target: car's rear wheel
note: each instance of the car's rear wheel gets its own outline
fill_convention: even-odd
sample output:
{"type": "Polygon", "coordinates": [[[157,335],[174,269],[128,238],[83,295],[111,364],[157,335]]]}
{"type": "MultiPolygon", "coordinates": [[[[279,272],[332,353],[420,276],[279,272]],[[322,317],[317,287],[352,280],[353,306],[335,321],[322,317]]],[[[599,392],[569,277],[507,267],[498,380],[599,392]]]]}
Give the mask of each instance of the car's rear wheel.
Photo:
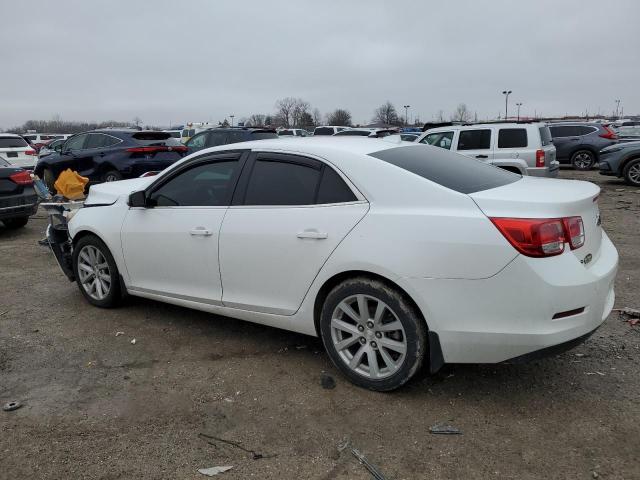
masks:
{"type": "Polygon", "coordinates": [[[592,151],[584,150],[579,150],[574,153],[571,158],[571,162],[574,169],[579,170],[590,170],[595,164],[595,156],[592,151]]]}
{"type": "Polygon", "coordinates": [[[18,217],[16,218],[12,218],[3,220],[3,222],[7,228],[14,229],[20,228],[26,226],[28,222],[29,218],[30,217],[18,217]]]}
{"type": "Polygon", "coordinates": [[[106,172],[102,175],[102,178],[103,182],[109,182],[121,180],[123,179],[123,177],[121,173],[115,170],[111,170],[106,172]]]}
{"type": "Polygon", "coordinates": [[[92,304],[99,307],[108,308],[116,306],[121,300],[118,268],[109,250],[102,240],[93,235],[88,235],[81,238],[74,247],[73,254],[73,266],[76,279],[79,289],[86,299],[92,304]]]}
{"type": "Polygon", "coordinates": [[[412,378],[422,365],[427,353],[426,325],[419,313],[403,294],[383,282],[363,277],[359,277],[347,280],[335,287],[328,295],[322,308],[320,329],[323,342],[332,361],[353,383],[368,389],[379,391],[387,391],[399,388],[412,378]]]}
{"type": "Polygon", "coordinates": [[[55,195],[56,194],[56,190],[54,185],[56,180],[55,176],[52,170],[48,168],[45,168],[43,172],[43,180],[45,184],[51,193],[55,195]]]}
{"type": "Polygon", "coordinates": [[[624,168],[623,175],[626,182],[630,185],[640,187],[640,158],[637,158],[630,161],[624,168]]]}

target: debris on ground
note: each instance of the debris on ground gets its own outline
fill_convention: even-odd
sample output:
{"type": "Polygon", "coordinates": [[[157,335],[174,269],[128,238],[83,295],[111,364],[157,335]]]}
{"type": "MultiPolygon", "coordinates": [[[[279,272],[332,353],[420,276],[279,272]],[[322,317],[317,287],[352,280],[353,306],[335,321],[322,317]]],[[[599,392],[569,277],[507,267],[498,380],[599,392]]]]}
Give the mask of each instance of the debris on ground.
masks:
{"type": "Polygon", "coordinates": [[[3,410],[8,412],[11,411],[17,410],[23,406],[21,402],[17,401],[13,401],[7,403],[3,405],[3,410]]]}
{"type": "Polygon", "coordinates": [[[442,424],[437,424],[430,427],[429,432],[432,434],[455,435],[461,435],[462,431],[454,426],[442,424]]]}
{"type": "Polygon", "coordinates": [[[134,339],[132,339],[130,343],[133,345],[135,345],[137,341],[136,341],[135,337],[134,339]]]}
{"type": "Polygon", "coordinates": [[[336,382],[334,378],[330,375],[322,372],[321,377],[321,384],[322,388],[327,389],[334,389],[336,386],[336,382]]]}
{"type": "Polygon", "coordinates": [[[338,444],[338,451],[341,452],[346,449],[350,451],[354,457],[358,460],[358,462],[366,468],[375,480],[387,480],[387,479],[378,468],[369,461],[364,455],[351,445],[349,441],[346,440],[338,444]]]}
{"type": "MultiPolygon", "coordinates": [[[[241,450],[247,453],[251,454],[252,459],[255,460],[265,458],[271,458],[277,456],[277,454],[273,454],[265,455],[261,453],[244,447],[238,442],[227,440],[222,438],[207,434],[203,433],[199,433],[199,437],[207,439],[212,440],[226,444],[232,446],[241,450]]],[[[217,447],[216,443],[208,441],[209,444],[217,447]]]]}
{"type": "Polygon", "coordinates": [[[605,376],[606,374],[602,372],[596,371],[594,372],[586,372],[586,375],[596,375],[605,376]]]}
{"type": "Polygon", "coordinates": [[[117,331],[115,335],[117,337],[123,335],[124,335],[125,332],[119,331],[117,331]]]}
{"type": "Polygon", "coordinates": [[[612,311],[618,312],[619,318],[633,326],[640,324],[640,310],[626,307],[619,309],[615,309],[612,311]]]}
{"type": "Polygon", "coordinates": [[[233,466],[216,466],[214,467],[199,469],[198,468],[198,472],[204,475],[209,476],[214,476],[227,471],[233,468],[233,466]]]}
{"type": "Polygon", "coordinates": [[[0,316],[2,316],[9,312],[10,311],[2,311],[4,312],[0,312],[0,316]]]}

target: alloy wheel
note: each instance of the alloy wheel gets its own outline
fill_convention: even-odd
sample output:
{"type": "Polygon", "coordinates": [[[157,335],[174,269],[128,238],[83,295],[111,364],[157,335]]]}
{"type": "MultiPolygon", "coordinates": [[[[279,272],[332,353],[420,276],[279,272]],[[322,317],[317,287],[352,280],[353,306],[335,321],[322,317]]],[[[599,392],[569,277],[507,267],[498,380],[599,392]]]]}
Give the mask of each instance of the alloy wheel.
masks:
{"type": "Polygon", "coordinates": [[[573,162],[575,167],[582,170],[591,168],[594,162],[591,154],[587,152],[580,152],[575,155],[573,162]]]}
{"type": "Polygon", "coordinates": [[[636,185],[640,185],[640,163],[635,163],[637,164],[632,165],[629,168],[627,172],[627,176],[630,181],[636,185]]]}
{"type": "Polygon", "coordinates": [[[95,300],[102,300],[108,295],[111,288],[111,276],[108,263],[102,252],[96,247],[92,245],[86,245],[80,251],[77,262],[80,283],[88,295],[95,300]]]}
{"type": "Polygon", "coordinates": [[[358,294],[346,298],[340,302],[334,310],[331,319],[331,338],[336,351],[343,362],[353,371],[365,377],[376,380],[386,378],[397,372],[401,367],[405,360],[407,352],[407,337],[403,326],[395,312],[385,303],[370,295],[358,294]]]}

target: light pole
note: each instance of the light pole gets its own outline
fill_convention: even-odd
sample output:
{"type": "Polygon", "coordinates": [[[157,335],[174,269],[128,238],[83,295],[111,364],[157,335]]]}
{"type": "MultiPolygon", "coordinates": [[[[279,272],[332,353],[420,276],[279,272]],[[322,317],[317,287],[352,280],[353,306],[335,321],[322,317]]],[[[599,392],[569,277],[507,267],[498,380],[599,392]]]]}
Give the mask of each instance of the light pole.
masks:
{"type": "Polygon", "coordinates": [[[231,127],[233,127],[234,115],[230,115],[231,121],[231,127]]]}
{"type": "Polygon", "coordinates": [[[619,116],[619,111],[620,99],[616,99],[615,101],[616,105],[616,117],[618,120],[619,116]]]}
{"type": "Polygon", "coordinates": [[[517,110],[517,120],[519,123],[520,117],[520,109],[523,104],[521,103],[523,102],[518,102],[517,104],[516,102],[517,110]]]}
{"type": "Polygon", "coordinates": [[[508,113],[508,99],[509,95],[513,92],[510,90],[506,90],[502,92],[505,96],[505,121],[507,121],[508,113]]]}
{"type": "Polygon", "coordinates": [[[404,105],[405,113],[405,126],[408,126],[408,110],[410,107],[410,105],[404,105]]]}

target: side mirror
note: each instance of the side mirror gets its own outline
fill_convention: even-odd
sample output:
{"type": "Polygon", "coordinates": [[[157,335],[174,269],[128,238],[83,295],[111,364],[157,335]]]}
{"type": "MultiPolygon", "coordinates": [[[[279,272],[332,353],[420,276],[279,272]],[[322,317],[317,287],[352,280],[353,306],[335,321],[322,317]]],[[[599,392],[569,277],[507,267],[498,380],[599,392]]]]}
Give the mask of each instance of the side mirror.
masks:
{"type": "Polygon", "coordinates": [[[131,207],[136,207],[147,208],[147,199],[144,191],[138,191],[130,194],[128,204],[131,207]]]}

